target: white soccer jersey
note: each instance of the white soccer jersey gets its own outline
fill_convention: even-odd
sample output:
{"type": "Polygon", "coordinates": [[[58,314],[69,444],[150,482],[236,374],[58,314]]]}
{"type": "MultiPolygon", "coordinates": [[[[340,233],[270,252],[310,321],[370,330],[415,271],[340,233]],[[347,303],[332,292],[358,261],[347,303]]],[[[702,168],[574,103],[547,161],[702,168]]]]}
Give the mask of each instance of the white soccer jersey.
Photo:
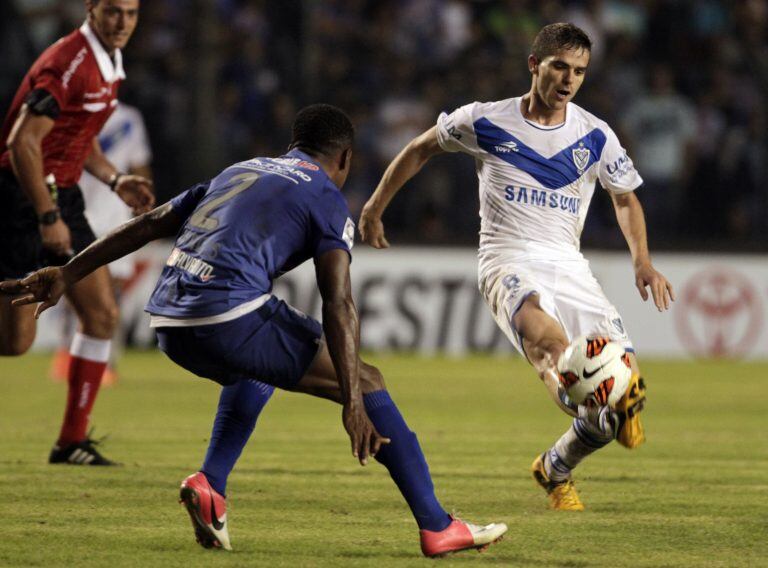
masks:
{"type": "Polygon", "coordinates": [[[526,120],[521,112],[521,97],[496,102],[467,104],[450,114],[442,113],[437,122],[438,143],[446,151],[461,151],[472,155],[476,161],[479,184],[481,226],[479,252],[481,278],[488,270],[505,263],[529,260],[561,260],[581,258],[580,236],[597,179],[606,190],[619,194],[635,190],[643,182],[612,129],[604,122],[571,102],[567,105],[565,123],[548,127],[526,120]]]}

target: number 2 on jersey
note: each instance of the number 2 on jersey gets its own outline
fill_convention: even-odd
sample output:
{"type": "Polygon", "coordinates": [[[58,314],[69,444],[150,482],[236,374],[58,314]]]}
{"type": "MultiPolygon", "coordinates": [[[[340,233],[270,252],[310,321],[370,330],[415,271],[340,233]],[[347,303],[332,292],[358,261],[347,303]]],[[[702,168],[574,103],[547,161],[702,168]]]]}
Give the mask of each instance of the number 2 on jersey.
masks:
{"type": "Polygon", "coordinates": [[[189,225],[193,227],[208,231],[216,229],[219,223],[218,219],[208,214],[218,208],[224,203],[233,198],[250,187],[260,176],[256,173],[249,172],[236,175],[232,177],[230,181],[238,183],[224,194],[212,200],[196,210],[189,220],[189,225]]]}

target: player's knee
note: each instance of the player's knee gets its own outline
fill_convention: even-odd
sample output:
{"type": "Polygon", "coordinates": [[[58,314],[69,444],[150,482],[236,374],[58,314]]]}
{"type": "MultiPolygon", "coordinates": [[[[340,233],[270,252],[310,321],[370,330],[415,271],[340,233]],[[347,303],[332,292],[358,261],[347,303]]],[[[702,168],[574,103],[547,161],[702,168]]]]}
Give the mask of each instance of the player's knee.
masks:
{"type": "Polygon", "coordinates": [[[567,343],[558,338],[551,340],[545,344],[543,348],[547,355],[554,365],[555,365],[563,352],[567,347],[567,343]]]}
{"type": "Polygon", "coordinates": [[[533,344],[529,350],[528,355],[535,367],[540,373],[544,373],[552,366],[556,366],[559,358],[562,353],[567,347],[567,343],[560,338],[554,337],[545,337],[533,344]]]}
{"type": "Polygon", "coordinates": [[[90,310],[85,314],[83,314],[83,330],[86,335],[102,338],[109,338],[113,335],[118,323],[119,317],[119,310],[116,304],[109,304],[98,309],[90,310]]]}
{"type": "Polygon", "coordinates": [[[361,364],[361,386],[364,394],[385,389],[385,385],[382,373],[375,367],[365,364],[361,364]]]}

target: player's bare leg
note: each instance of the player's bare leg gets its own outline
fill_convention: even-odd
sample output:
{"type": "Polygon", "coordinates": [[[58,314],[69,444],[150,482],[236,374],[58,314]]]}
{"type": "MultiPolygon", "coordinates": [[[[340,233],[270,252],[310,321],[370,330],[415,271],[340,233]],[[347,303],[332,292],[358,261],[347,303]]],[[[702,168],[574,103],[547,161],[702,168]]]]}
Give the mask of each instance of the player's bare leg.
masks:
{"type": "Polygon", "coordinates": [[[78,317],[80,324],[70,347],[70,363],[68,373],[68,393],[64,419],[58,440],[51,453],[49,462],[89,465],[114,465],[111,461],[100,455],[87,435],[89,416],[96,399],[105,367],[109,358],[111,342],[118,316],[118,310],[112,290],[108,268],[101,267],[72,286],[66,295],[78,317]]]}
{"type": "Polygon", "coordinates": [[[35,305],[12,306],[11,302],[14,296],[7,294],[0,294],[0,356],[17,356],[26,353],[34,341],[36,333],[36,321],[34,317],[35,305]]]}
{"type": "MultiPolygon", "coordinates": [[[[295,392],[301,392],[327,399],[342,404],[342,396],[335,370],[328,350],[324,342],[310,368],[295,387],[295,392]]],[[[360,378],[361,389],[364,394],[385,389],[383,376],[377,368],[360,361],[360,378]]]]}
{"type": "MultiPolygon", "coordinates": [[[[118,380],[117,361],[122,353],[125,342],[124,332],[117,321],[112,338],[112,345],[109,362],[102,378],[102,386],[112,386],[116,384],[118,380]]],[[[114,298],[119,307],[123,292],[129,280],[121,277],[116,277],[110,273],[114,298]]]]}
{"type": "MultiPolygon", "coordinates": [[[[75,333],[80,325],[77,315],[69,302],[60,302],[59,307],[62,322],[60,342],[52,359],[49,372],[51,379],[57,382],[66,382],[68,377],[68,371],[70,363],[70,348],[75,333]]],[[[110,359],[102,377],[101,386],[113,386],[117,381],[117,373],[115,363],[124,340],[121,334],[120,326],[116,324],[112,340],[110,355],[110,359]]],[[[111,277],[111,279],[115,300],[119,302],[120,295],[126,283],[126,279],[111,277]]]]}
{"type": "Polygon", "coordinates": [[[59,303],[58,306],[61,323],[59,341],[58,345],[52,357],[49,369],[49,376],[53,381],[63,383],[67,382],[70,359],[70,354],[69,352],[73,337],[78,325],[77,317],[69,302],[65,300],[59,303]]]}
{"type": "MultiPolygon", "coordinates": [[[[571,416],[578,417],[577,410],[560,397],[559,381],[556,366],[559,356],[567,346],[568,340],[560,324],[540,308],[538,295],[534,294],[526,299],[514,317],[513,323],[516,330],[521,336],[526,355],[538,373],[555,403],[565,412],[571,416]]],[[[575,489],[570,473],[575,464],[567,468],[563,467],[564,459],[571,460],[572,456],[579,455],[579,461],[584,457],[582,449],[578,444],[578,439],[572,440],[569,435],[573,429],[573,425],[566,434],[549,450],[536,458],[531,467],[532,474],[536,482],[547,492],[552,509],[567,511],[582,511],[584,507],[575,489]],[[558,454],[557,446],[567,437],[566,443],[558,454]]]]}
{"type": "MultiPolygon", "coordinates": [[[[564,411],[575,418],[572,425],[551,448],[535,459],[531,468],[534,479],[546,490],[549,496],[551,507],[558,510],[579,511],[584,508],[573,485],[571,471],[587,456],[608,444],[615,437],[614,427],[601,421],[599,416],[583,407],[575,407],[560,390],[556,362],[567,345],[567,339],[560,325],[540,308],[537,295],[532,295],[524,303],[513,319],[515,328],[522,337],[525,352],[556,404],[564,411]]],[[[621,399],[616,409],[621,417],[621,424],[617,425],[619,441],[627,447],[637,447],[644,438],[638,414],[644,402],[644,389],[634,354],[630,353],[633,377],[626,395],[621,399]]]]}
{"type": "MultiPolygon", "coordinates": [[[[386,390],[381,372],[375,367],[360,361],[360,383],[367,415],[380,435],[390,439],[389,443],[381,445],[373,457],[387,468],[411,509],[420,530],[421,549],[424,555],[433,557],[472,548],[483,550],[500,539],[507,529],[506,524],[498,523],[482,526],[455,519],[446,513],[436,498],[430,473],[415,434],[410,430],[386,390]]],[[[298,383],[295,390],[341,403],[342,399],[338,379],[327,347],[323,344],[309,371],[298,383]]]]}
{"type": "Polygon", "coordinates": [[[119,313],[112,286],[110,274],[107,267],[101,267],[73,285],[67,294],[80,322],[80,332],[97,339],[108,340],[113,336],[117,323],[119,313]]]}
{"type": "Polygon", "coordinates": [[[521,337],[526,356],[537,372],[554,402],[567,414],[575,417],[579,414],[561,400],[558,373],[556,367],[558,359],[569,343],[564,331],[557,321],[540,308],[538,294],[533,294],[525,300],[513,318],[513,325],[521,337]]]}

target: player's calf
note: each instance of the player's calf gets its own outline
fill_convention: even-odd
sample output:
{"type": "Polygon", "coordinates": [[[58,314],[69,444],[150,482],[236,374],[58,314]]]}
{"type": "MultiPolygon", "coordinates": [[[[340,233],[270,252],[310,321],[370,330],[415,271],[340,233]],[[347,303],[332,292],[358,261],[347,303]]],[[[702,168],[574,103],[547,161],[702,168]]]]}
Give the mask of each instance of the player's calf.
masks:
{"type": "Polygon", "coordinates": [[[512,325],[521,338],[526,357],[540,375],[550,369],[555,367],[561,354],[566,348],[568,344],[567,337],[560,324],[540,307],[538,295],[534,294],[525,300],[513,318],[512,325]]]}
{"type": "Polygon", "coordinates": [[[360,373],[361,387],[363,394],[374,392],[387,389],[382,374],[377,367],[361,362],[360,373]]]}

